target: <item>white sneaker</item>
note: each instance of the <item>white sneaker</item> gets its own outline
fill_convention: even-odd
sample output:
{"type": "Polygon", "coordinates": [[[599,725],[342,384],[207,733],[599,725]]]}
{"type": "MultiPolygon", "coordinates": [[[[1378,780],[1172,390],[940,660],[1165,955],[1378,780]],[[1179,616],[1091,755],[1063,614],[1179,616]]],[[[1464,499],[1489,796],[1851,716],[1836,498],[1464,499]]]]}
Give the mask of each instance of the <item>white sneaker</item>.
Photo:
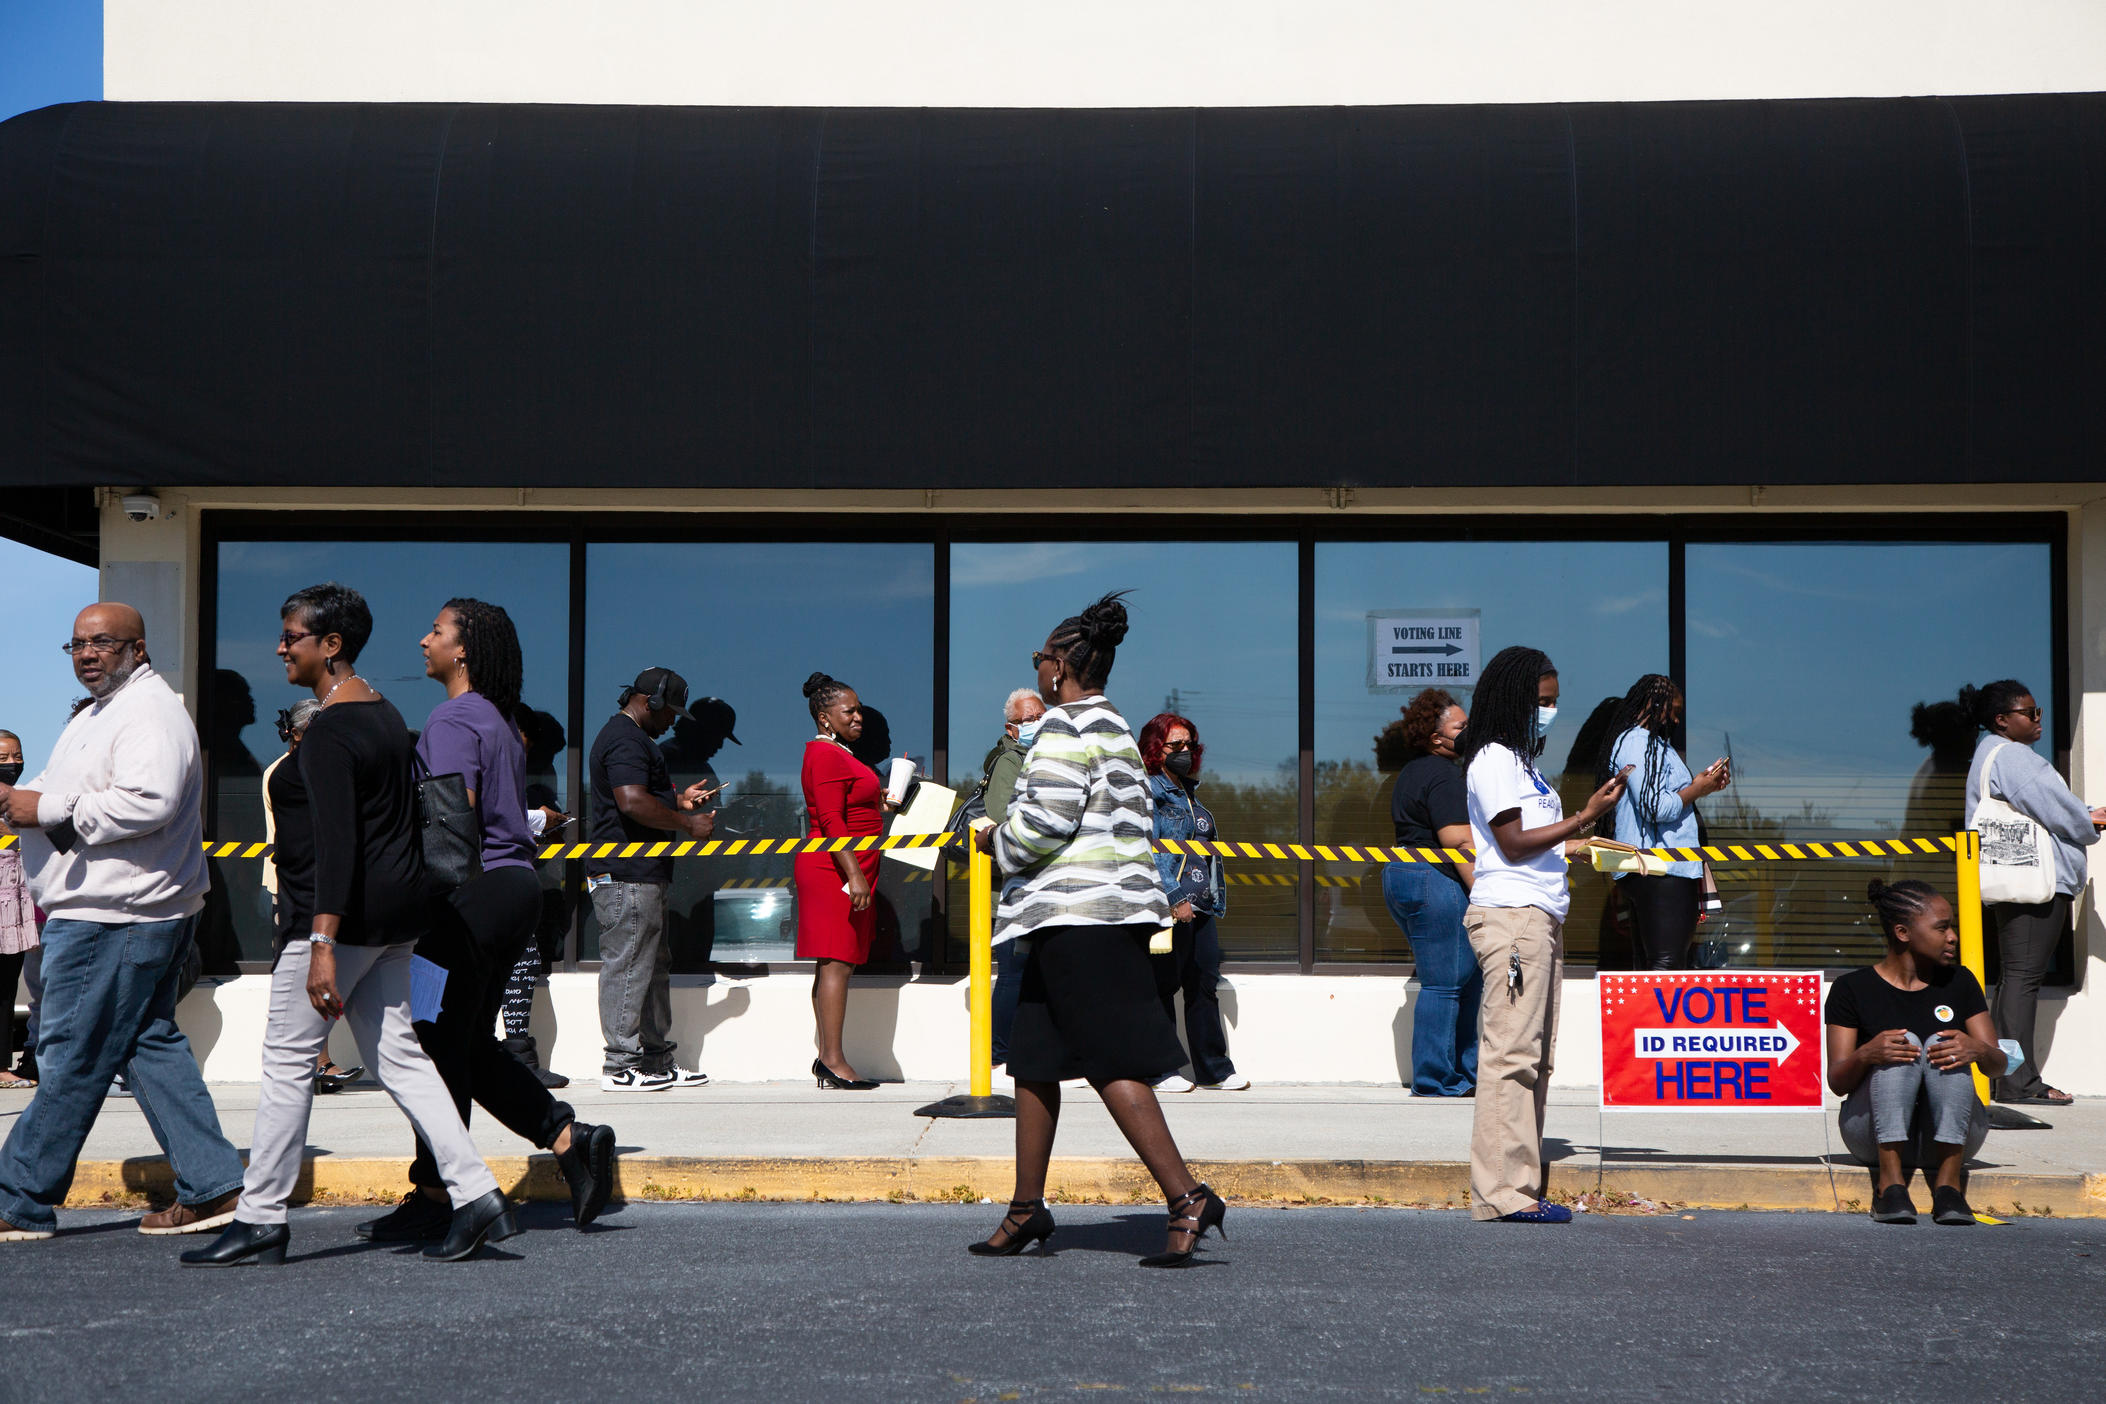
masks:
{"type": "Polygon", "coordinates": [[[1175,1093],[1179,1094],[1192,1092],[1195,1088],[1195,1084],[1180,1074],[1173,1073],[1155,1084],[1153,1089],[1160,1093],[1175,1093]]]}
{"type": "Polygon", "coordinates": [[[601,1089],[608,1092],[651,1092],[669,1089],[675,1085],[675,1075],[670,1072],[648,1072],[632,1068],[613,1075],[602,1074],[601,1089]]]}
{"type": "Polygon", "coordinates": [[[674,1066],[664,1071],[674,1079],[673,1085],[678,1088],[688,1088],[706,1086],[710,1081],[709,1075],[699,1069],[689,1070],[674,1066]]]}
{"type": "Polygon", "coordinates": [[[1252,1087],[1251,1079],[1237,1072],[1221,1082],[1200,1085],[1202,1090],[1217,1091],[1239,1091],[1248,1090],[1252,1087]]]}

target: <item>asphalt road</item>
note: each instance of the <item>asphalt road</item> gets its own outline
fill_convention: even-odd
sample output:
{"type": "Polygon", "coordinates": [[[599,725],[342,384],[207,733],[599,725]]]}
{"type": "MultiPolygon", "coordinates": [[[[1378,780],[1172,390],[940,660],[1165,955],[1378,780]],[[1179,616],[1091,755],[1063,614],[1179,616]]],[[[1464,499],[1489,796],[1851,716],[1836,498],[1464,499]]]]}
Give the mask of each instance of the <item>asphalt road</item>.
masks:
{"type": "Polygon", "coordinates": [[[1567,1229],[1474,1224],[1456,1212],[1231,1208],[1229,1243],[1211,1241],[1204,1268],[1168,1273],[1137,1269],[1133,1259],[1160,1244],[1160,1211],[1092,1206],[1062,1208],[1053,1256],[981,1261],[961,1252],[999,1216],[990,1206],[665,1204],[624,1207],[581,1235],[549,1204],[528,1210],[532,1231],[469,1265],[440,1265],[355,1241],[351,1225],[375,1210],[295,1211],[293,1259],[284,1269],[181,1270],[175,1252],[202,1240],[143,1238],[118,1216],[69,1214],[57,1240],[0,1247],[0,1398],[23,1399],[449,1396],[564,1401],[616,1399],[1031,1400],[1106,1391],[1284,1399],[1477,1395],[1559,1398],[2068,1400],[2095,1396],[2106,1334],[2106,1221],[2028,1220],[2003,1228],[1880,1227],[1856,1216],[1719,1213],[1650,1218],[1586,1216],[1567,1229]]]}

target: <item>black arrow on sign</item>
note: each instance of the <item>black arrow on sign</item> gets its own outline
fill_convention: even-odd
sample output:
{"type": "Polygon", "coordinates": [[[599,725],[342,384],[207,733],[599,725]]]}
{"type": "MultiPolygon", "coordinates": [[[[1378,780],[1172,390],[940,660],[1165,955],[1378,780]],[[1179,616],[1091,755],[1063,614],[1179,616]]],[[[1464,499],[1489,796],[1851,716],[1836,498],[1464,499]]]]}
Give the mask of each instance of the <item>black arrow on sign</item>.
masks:
{"type": "Polygon", "coordinates": [[[1464,650],[1458,646],[1450,644],[1441,646],[1392,646],[1392,654],[1440,654],[1452,656],[1464,650]]]}

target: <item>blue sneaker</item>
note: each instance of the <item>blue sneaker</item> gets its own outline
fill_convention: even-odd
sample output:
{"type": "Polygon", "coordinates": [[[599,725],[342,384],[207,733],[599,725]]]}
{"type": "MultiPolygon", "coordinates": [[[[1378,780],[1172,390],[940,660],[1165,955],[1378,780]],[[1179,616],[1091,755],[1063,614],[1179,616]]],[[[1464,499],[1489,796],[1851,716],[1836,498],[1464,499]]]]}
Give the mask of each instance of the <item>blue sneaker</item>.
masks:
{"type": "Polygon", "coordinates": [[[1538,1201],[1535,1208],[1502,1215],[1497,1221],[1533,1224],[1562,1224],[1571,1222],[1573,1217],[1572,1211],[1564,1206],[1547,1201],[1538,1201]]]}

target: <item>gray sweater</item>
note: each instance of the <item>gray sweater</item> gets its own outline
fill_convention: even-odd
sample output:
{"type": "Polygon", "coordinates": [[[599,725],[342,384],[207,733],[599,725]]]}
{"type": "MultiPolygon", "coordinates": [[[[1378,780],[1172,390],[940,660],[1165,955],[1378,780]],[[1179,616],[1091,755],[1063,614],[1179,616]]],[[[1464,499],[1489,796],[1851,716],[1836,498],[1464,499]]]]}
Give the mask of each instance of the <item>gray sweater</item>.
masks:
{"type": "Polygon", "coordinates": [[[2007,742],[1991,732],[1980,738],[1966,780],[1966,811],[1970,821],[1983,793],[1984,769],[1992,750],[1996,752],[1992,775],[1988,776],[1989,792],[2044,827],[2053,840],[2056,857],[2056,892],[2073,894],[2082,889],[2088,873],[2084,849],[2100,840],[2085,804],[2075,796],[2052,765],[2029,747],[2007,742]]]}

